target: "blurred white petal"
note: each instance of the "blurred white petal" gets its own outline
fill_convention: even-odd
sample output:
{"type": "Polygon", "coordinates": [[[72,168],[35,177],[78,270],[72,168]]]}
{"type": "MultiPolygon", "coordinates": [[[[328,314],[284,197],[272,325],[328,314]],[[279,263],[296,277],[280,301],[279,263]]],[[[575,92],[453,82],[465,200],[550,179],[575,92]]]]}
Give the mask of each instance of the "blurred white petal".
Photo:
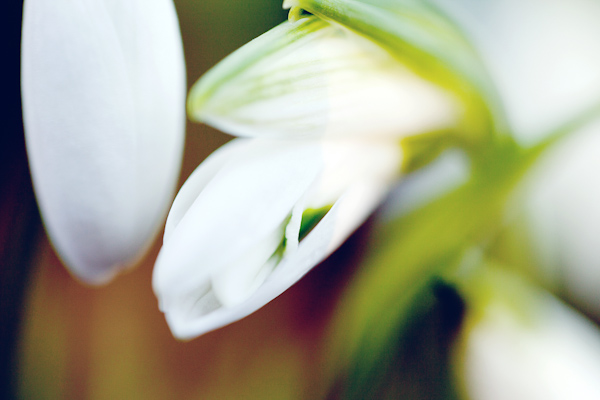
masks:
{"type": "Polygon", "coordinates": [[[244,301],[254,293],[272,271],[280,260],[280,255],[276,254],[276,250],[282,245],[282,241],[284,234],[284,226],[280,226],[263,238],[257,243],[247,252],[237,259],[222,267],[212,275],[211,279],[212,287],[216,296],[225,307],[234,306],[244,301]]]}
{"type": "Polygon", "coordinates": [[[543,269],[541,273],[549,282],[585,309],[600,317],[600,245],[600,119],[565,141],[552,150],[532,172],[527,185],[525,195],[527,220],[533,233],[534,247],[543,269]]]}
{"type": "Polygon", "coordinates": [[[484,309],[472,314],[465,324],[465,331],[461,336],[461,344],[457,368],[462,377],[467,396],[472,400],[594,400],[600,397],[600,330],[589,321],[548,294],[535,293],[528,297],[526,303],[512,304],[502,301],[491,300],[484,309]]]}
{"type": "Polygon", "coordinates": [[[401,137],[455,126],[464,114],[463,107],[455,96],[414,73],[378,46],[350,31],[314,18],[305,18],[294,24],[286,22],[251,42],[224,60],[195,84],[190,94],[188,108],[192,118],[202,121],[228,133],[240,136],[275,137],[351,137],[358,136],[381,137],[401,137]]]}
{"type": "Polygon", "coordinates": [[[24,8],[22,51],[22,94],[28,151],[35,189],[45,224],[51,239],[62,259],[76,276],[89,283],[107,282],[116,272],[139,258],[159,228],[171,198],[179,171],[184,131],[185,72],[177,18],[171,0],[129,1],[88,0],[76,2],[63,0],[26,0],[24,8]]]}
{"type": "Polygon", "coordinates": [[[544,134],[578,115],[584,110],[600,100],[600,23],[600,2],[591,0],[436,0],[461,23],[480,52],[498,86],[518,140],[527,145],[539,140],[544,134]]]}
{"type": "Polygon", "coordinates": [[[153,282],[160,305],[175,336],[188,339],[242,318],[255,311],[283,292],[340,245],[379,203],[398,174],[401,160],[399,147],[392,142],[288,140],[282,141],[237,139],[224,146],[203,163],[188,180],[174,204],[176,223],[169,222],[170,232],[156,263],[153,282]],[[305,238],[299,238],[302,210],[332,206],[305,238]]]}

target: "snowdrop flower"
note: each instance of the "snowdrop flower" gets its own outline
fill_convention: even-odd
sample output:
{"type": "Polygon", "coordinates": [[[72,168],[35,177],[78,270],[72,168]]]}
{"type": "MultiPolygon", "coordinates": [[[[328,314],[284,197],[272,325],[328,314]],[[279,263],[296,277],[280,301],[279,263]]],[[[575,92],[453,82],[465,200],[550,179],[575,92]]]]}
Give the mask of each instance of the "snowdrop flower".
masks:
{"type": "Polygon", "coordinates": [[[471,298],[455,358],[457,371],[467,398],[474,400],[491,400],[510,399],[537,400],[600,399],[600,332],[597,327],[582,316],[547,293],[535,291],[521,282],[508,281],[503,292],[498,292],[498,281],[506,280],[505,277],[494,276],[495,283],[479,283],[480,298],[471,298]]]}
{"type": "Polygon", "coordinates": [[[22,48],[22,85],[23,107],[28,152],[35,190],[47,231],[60,256],[75,276],[88,283],[99,284],[109,280],[120,270],[134,263],[141,255],[157,232],[166,213],[179,172],[184,134],[185,73],[181,40],[175,10],[170,0],[138,0],[126,1],[88,0],[73,2],[62,0],[25,0],[22,48]]]}
{"type": "Polygon", "coordinates": [[[156,263],[154,274],[154,288],[172,331],[179,338],[188,339],[239,319],[255,311],[284,291],[329,254],[362,222],[379,202],[399,171],[401,158],[399,147],[383,143],[354,140],[343,141],[236,139],[215,152],[190,176],[176,198],[168,218],[163,246],[156,263]]]}
{"type": "Polygon", "coordinates": [[[237,51],[208,73],[193,87],[188,100],[188,110],[191,117],[248,139],[235,139],[210,156],[189,178],[177,196],[167,220],[164,243],[155,266],[153,286],[171,330],[178,338],[189,339],[247,316],[283,292],[339,246],[378,204],[400,174],[406,155],[400,144],[401,139],[425,132],[456,134],[471,110],[460,96],[423,78],[375,43],[346,29],[313,16],[294,23],[284,23],[237,51]]]}

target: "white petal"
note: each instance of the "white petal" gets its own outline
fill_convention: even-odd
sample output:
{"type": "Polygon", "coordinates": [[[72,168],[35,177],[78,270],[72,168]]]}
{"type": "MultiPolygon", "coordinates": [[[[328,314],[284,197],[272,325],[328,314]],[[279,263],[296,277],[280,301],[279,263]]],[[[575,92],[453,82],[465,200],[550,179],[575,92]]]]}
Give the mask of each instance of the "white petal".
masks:
{"type": "Polygon", "coordinates": [[[302,222],[303,214],[306,208],[306,193],[295,205],[291,213],[290,220],[285,228],[285,250],[286,254],[297,250],[300,238],[299,238],[302,222]]]}
{"type": "Polygon", "coordinates": [[[308,207],[318,208],[328,204],[332,204],[351,186],[361,182],[383,182],[388,186],[397,176],[400,168],[401,154],[400,147],[395,141],[381,140],[356,140],[322,140],[324,163],[324,170],[319,185],[314,194],[308,201],[308,207]]]}
{"type": "Polygon", "coordinates": [[[570,298],[588,311],[600,317],[600,225],[600,120],[562,143],[550,152],[535,170],[531,174],[525,198],[526,204],[527,220],[532,229],[534,244],[542,266],[542,275],[555,285],[563,289],[570,298]]]}
{"type": "Polygon", "coordinates": [[[228,133],[243,136],[278,137],[285,136],[325,136],[329,137],[380,136],[400,137],[455,125],[464,111],[452,95],[413,73],[385,51],[362,37],[340,27],[307,17],[296,24],[285,23],[251,42],[217,66],[196,84],[190,95],[190,112],[192,116],[228,133]]]}
{"type": "Polygon", "coordinates": [[[586,108],[598,103],[600,90],[600,26],[600,3],[593,0],[435,0],[444,5],[463,25],[477,46],[497,83],[519,141],[529,144],[538,140],[547,132],[576,116],[586,108]]]}
{"type": "Polygon", "coordinates": [[[25,4],[22,49],[22,93],[28,151],[35,189],[46,227],[59,254],[75,275],[90,283],[106,282],[121,268],[135,261],[158,230],[176,182],[182,150],[184,121],[183,108],[185,81],[180,37],[173,5],[167,0],[127,2],[127,7],[116,1],[87,0],[74,3],[66,0],[27,0],[25,4]]]}
{"type": "Polygon", "coordinates": [[[136,181],[138,219],[138,232],[154,232],[158,229],[171,202],[178,177],[182,155],[185,123],[185,106],[186,92],[185,67],[178,22],[172,0],[131,0],[126,2],[119,0],[104,1],[118,35],[133,90],[137,132],[136,137],[137,176],[136,181]]]}
{"type": "Polygon", "coordinates": [[[278,247],[282,245],[283,234],[284,228],[281,226],[273,231],[253,246],[249,251],[245,253],[238,259],[224,266],[213,274],[211,281],[213,290],[217,298],[224,307],[228,307],[236,305],[246,300],[264,281],[279,261],[279,256],[275,254],[278,247]]]}
{"type": "Polygon", "coordinates": [[[166,223],[164,235],[164,243],[168,241],[173,231],[179,223],[193,203],[205,187],[225,165],[243,154],[246,150],[248,146],[247,141],[242,139],[238,139],[229,142],[212,153],[202,162],[201,167],[195,169],[185,182],[179,191],[171,207],[166,223]]]}
{"type": "MultiPolygon", "coordinates": [[[[190,339],[226,325],[248,316],[262,307],[281,294],[301,278],[316,265],[323,260],[339,246],[377,205],[381,200],[382,192],[377,196],[368,188],[359,188],[344,195],[338,201],[319,223],[299,245],[298,249],[290,256],[281,261],[263,284],[248,298],[243,302],[231,307],[206,307],[191,314],[188,308],[181,306],[164,309],[169,326],[176,337],[183,339],[190,339]],[[356,211],[360,212],[357,217],[356,211]]],[[[196,297],[193,301],[202,306],[206,304],[196,297]]]]}
{"type": "Polygon", "coordinates": [[[533,320],[524,320],[518,312],[501,303],[493,303],[485,309],[485,313],[469,330],[464,339],[463,358],[458,359],[468,397],[473,400],[569,400],[573,399],[590,400],[600,399],[600,332],[597,327],[575,312],[548,295],[535,299],[540,302],[533,320]]]}
{"type": "MultiPolygon", "coordinates": [[[[288,218],[295,204],[314,182],[321,170],[321,155],[318,143],[308,142],[254,140],[227,146],[221,153],[228,152],[230,156],[221,169],[207,182],[203,179],[196,180],[204,189],[188,189],[185,196],[194,191],[199,194],[195,200],[186,211],[179,210],[177,215],[184,215],[172,230],[158,257],[153,278],[154,289],[166,314],[177,313],[184,298],[197,292],[198,288],[205,286],[210,277],[238,260],[276,230],[280,230],[280,238],[284,239],[281,226],[288,218]],[[236,147],[243,146],[243,152],[236,147]]],[[[203,163],[194,176],[202,176],[203,163]]],[[[194,310],[184,310],[188,314],[194,310]]],[[[198,316],[189,314],[189,318],[198,316]]]]}
{"type": "MultiPolygon", "coordinates": [[[[382,143],[363,141],[333,141],[325,143],[317,141],[312,144],[319,149],[319,158],[326,154],[325,165],[319,165],[321,177],[319,185],[303,184],[303,196],[295,196],[295,206],[290,200],[286,202],[286,210],[276,219],[269,215],[278,209],[274,195],[261,194],[263,184],[257,178],[250,187],[241,188],[254,198],[254,190],[258,193],[251,207],[264,209],[262,216],[271,220],[266,230],[257,225],[245,227],[245,220],[233,220],[229,236],[219,234],[222,224],[229,224],[228,209],[213,204],[209,207],[201,200],[213,182],[218,181],[229,188],[221,190],[220,199],[233,197],[222,195],[223,191],[235,191],[238,186],[234,181],[225,182],[220,173],[209,183],[177,227],[161,252],[154,276],[155,290],[172,331],[179,338],[188,339],[215,329],[251,314],[283,292],[337,248],[375,208],[389,189],[391,182],[397,175],[401,159],[399,147],[387,142],[382,143]],[[298,208],[312,205],[319,207],[327,205],[318,201],[330,201],[335,203],[331,209],[293,251],[285,252],[281,261],[274,267],[268,262],[261,268],[257,263],[243,264],[240,255],[245,256],[257,245],[263,260],[267,257],[261,250],[274,248],[265,245],[263,238],[276,231],[283,237],[281,222],[294,210],[285,235],[299,234],[298,208]],[[232,283],[218,282],[231,290],[242,283],[246,294],[231,301],[229,307],[224,307],[219,300],[224,294],[216,294],[207,282],[212,269],[221,272],[213,266],[216,259],[222,266],[225,258],[229,260],[224,273],[231,277],[230,270],[240,274],[232,283]],[[203,223],[189,214],[201,204],[204,213],[220,213],[213,220],[205,219],[203,223]],[[325,182],[334,182],[336,178],[345,183],[343,187],[325,188],[326,196],[319,196],[325,182]],[[180,239],[176,240],[175,235],[189,220],[196,229],[184,228],[180,239]],[[242,277],[253,274],[259,276],[258,281],[242,277]],[[177,247],[172,252],[167,256],[167,249],[177,247]],[[188,241],[184,248],[179,246],[184,240],[188,241]],[[360,166],[364,167],[375,164],[365,171],[360,166]],[[356,169],[349,165],[356,162],[356,169]],[[252,243],[244,247],[243,242],[252,243]],[[263,284],[257,288],[257,281],[263,284]]],[[[286,147],[282,144],[276,151],[284,153],[282,158],[277,158],[277,171],[291,168],[300,161],[283,152],[286,147]]],[[[278,186],[275,191],[285,195],[287,185],[296,185],[290,178],[286,184],[278,186]]],[[[246,160],[240,160],[236,167],[253,168],[246,160]]],[[[246,209],[250,206],[238,200],[234,207],[246,209]]],[[[292,143],[293,153],[297,152],[300,143],[292,143]]],[[[271,170],[273,163],[269,163],[264,170],[271,170]]],[[[304,163],[303,170],[308,169],[308,164],[304,163]]],[[[280,172],[285,175],[290,176],[289,172],[280,172]]]]}

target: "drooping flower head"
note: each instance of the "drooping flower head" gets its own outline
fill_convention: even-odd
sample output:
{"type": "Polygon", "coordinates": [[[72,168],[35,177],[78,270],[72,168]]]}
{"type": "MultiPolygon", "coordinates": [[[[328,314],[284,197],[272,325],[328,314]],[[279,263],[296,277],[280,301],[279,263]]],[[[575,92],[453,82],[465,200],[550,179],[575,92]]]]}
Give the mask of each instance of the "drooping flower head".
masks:
{"type": "MultiPolygon", "coordinates": [[[[487,111],[488,104],[475,88],[479,84],[458,67],[444,70],[442,79],[434,73],[442,64],[435,49],[456,41],[454,57],[478,71],[478,64],[459,34],[448,38],[446,29],[428,36],[439,41],[433,49],[412,41],[408,31],[382,33],[390,43],[315,16],[307,16],[295,21],[283,23],[230,55],[195,84],[188,99],[189,116],[232,134],[251,138],[233,140],[203,162],[185,184],[176,199],[168,219],[163,246],[155,267],[153,283],[160,305],[175,336],[188,339],[247,316],[280,294],[339,246],[376,207],[403,170],[407,170],[422,162],[420,149],[429,145],[429,137],[443,138],[441,143],[475,143],[491,137],[494,123],[487,111]],[[421,134],[431,135],[419,142],[421,134]],[[407,41],[405,48],[396,44],[407,41]]],[[[419,27],[429,19],[429,10],[416,9],[414,15],[393,14],[393,22],[419,27]]],[[[351,22],[360,23],[367,15],[341,14],[351,22]]],[[[384,13],[373,17],[390,22],[384,13]]]]}

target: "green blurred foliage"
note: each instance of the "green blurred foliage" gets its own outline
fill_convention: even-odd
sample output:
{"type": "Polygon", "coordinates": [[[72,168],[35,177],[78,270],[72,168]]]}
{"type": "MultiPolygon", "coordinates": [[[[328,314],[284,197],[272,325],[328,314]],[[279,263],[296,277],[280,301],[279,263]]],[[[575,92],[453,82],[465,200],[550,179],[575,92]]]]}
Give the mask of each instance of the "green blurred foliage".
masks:
{"type": "Polygon", "coordinates": [[[393,221],[376,235],[370,246],[370,252],[355,280],[340,303],[340,318],[332,339],[337,349],[333,353],[335,369],[344,369],[344,364],[349,364],[351,387],[347,390],[348,398],[362,398],[354,395],[373,385],[374,379],[381,374],[381,370],[388,370],[396,352],[402,350],[397,345],[397,336],[413,329],[414,312],[428,313],[433,312],[432,285],[451,271],[458,268],[465,252],[471,247],[488,239],[500,225],[503,207],[510,192],[531,161],[533,156],[523,156],[514,143],[507,141],[504,146],[492,147],[485,159],[491,165],[498,164],[498,168],[491,168],[486,178],[473,176],[470,182],[454,191],[414,212],[393,221]]]}
{"type": "Polygon", "coordinates": [[[338,380],[332,391],[336,398],[350,399],[413,398],[451,399],[458,398],[451,362],[452,337],[460,325],[461,312],[467,292],[463,283],[469,281],[471,275],[492,261],[506,270],[542,284],[544,278],[534,274],[536,268],[526,230],[520,224],[506,225],[506,214],[523,178],[545,151],[600,115],[600,108],[595,106],[546,136],[545,140],[530,148],[523,148],[507,136],[501,136],[477,149],[467,148],[471,164],[471,179],[465,184],[410,213],[391,220],[377,232],[367,245],[369,252],[339,303],[337,319],[333,321],[330,338],[330,377],[338,376],[338,380]]]}

